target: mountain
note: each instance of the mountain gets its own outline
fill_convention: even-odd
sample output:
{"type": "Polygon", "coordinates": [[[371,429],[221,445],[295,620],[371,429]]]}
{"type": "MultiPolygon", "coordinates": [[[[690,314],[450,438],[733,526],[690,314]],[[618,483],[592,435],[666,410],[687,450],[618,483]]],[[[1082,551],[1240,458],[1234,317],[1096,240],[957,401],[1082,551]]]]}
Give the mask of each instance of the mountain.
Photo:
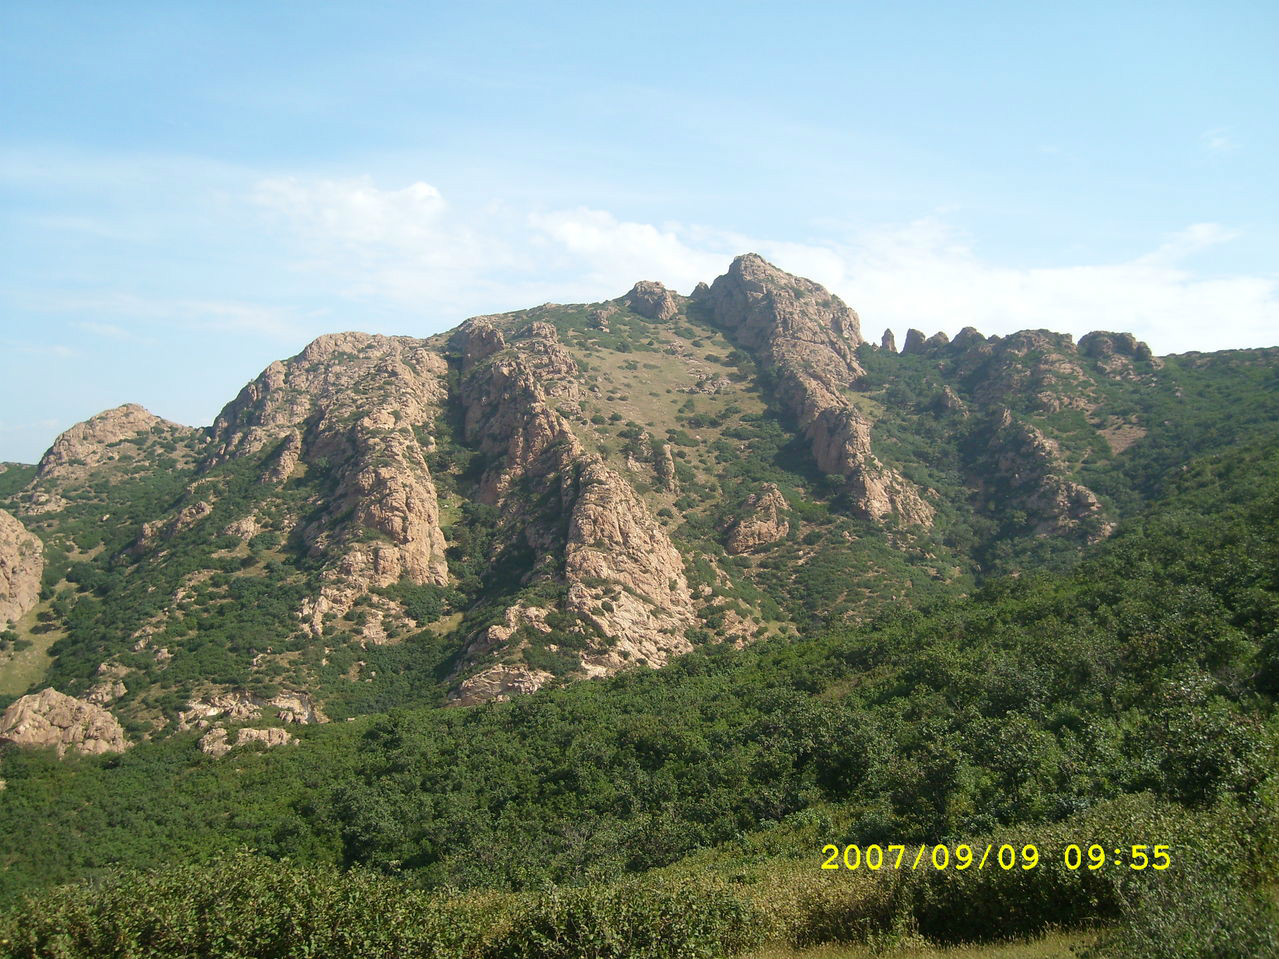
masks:
{"type": "Polygon", "coordinates": [[[1279,350],[1158,357],[1129,334],[1097,332],[1080,339],[1036,329],[994,338],[966,328],[953,341],[908,330],[899,354],[891,332],[868,344],[856,313],[823,287],[747,254],[687,298],[647,280],[613,301],[472,318],[450,333],[424,339],[345,333],[322,336],[296,356],[270,365],[203,430],[171,424],[132,404],[104,412],[62,434],[37,465],[0,473],[0,615],[13,622],[0,663],[7,700],[50,687],[122,720],[130,743],[194,727],[217,732],[229,723],[325,722],[411,703],[472,705],[639,666],[658,667],[708,642],[739,646],[966,595],[993,574],[1067,566],[1149,504],[1183,460],[1230,444],[1275,420],[1279,350]]]}
{"type": "Polygon", "coordinates": [[[903,334],[866,342],[856,313],[825,290],[748,254],[687,298],[647,280],[613,301],[479,317],[431,339],[335,333],[268,367],[205,430],[176,425],[129,404],[67,430],[36,465],[0,465],[0,957],[138,955],[460,957],[826,955],[836,942],[904,955],[1028,953],[1136,957],[1279,955],[1279,720],[1279,349],[1157,356],[1127,333],[903,334]]]}

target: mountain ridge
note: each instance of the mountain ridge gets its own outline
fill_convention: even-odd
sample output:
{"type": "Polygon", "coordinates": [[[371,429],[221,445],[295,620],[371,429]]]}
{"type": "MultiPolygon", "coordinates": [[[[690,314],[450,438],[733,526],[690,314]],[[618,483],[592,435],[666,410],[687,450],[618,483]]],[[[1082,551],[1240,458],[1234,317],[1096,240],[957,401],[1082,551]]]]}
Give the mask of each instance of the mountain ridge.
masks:
{"type": "Polygon", "coordinates": [[[994,338],[966,328],[952,340],[908,330],[902,352],[865,342],[857,313],[824,288],[748,254],[687,297],[645,280],[615,300],[471,318],[452,331],[423,339],[348,332],[320,336],[295,356],[269,365],[203,431],[170,423],[128,404],[66,430],[25,484],[0,502],[45,543],[48,557],[36,626],[61,632],[42,678],[81,698],[100,688],[135,736],[165,735],[194,704],[229,695],[310,695],[337,717],[406,699],[468,705],[642,665],[659,666],[705,642],[745,643],[824,622],[859,621],[893,605],[967,592],[987,574],[1045,560],[1066,563],[1149,497],[1155,461],[1212,438],[1178,403],[1196,375],[1227,395],[1247,380],[1273,392],[1275,350],[1160,358],[1130,335],[1097,331],[1079,339],[1036,329],[994,338]]]}

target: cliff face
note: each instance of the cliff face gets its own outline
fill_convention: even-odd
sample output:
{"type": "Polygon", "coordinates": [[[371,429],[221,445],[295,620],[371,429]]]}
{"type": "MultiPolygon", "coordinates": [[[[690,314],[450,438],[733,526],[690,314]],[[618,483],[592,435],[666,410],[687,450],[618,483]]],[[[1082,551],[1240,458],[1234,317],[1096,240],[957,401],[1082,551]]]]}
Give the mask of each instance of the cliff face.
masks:
{"type": "Polygon", "coordinates": [[[405,579],[413,583],[446,584],[448,576],[437,492],[425,459],[434,442],[430,432],[446,397],[446,362],[417,339],[352,333],[322,336],[291,360],[273,363],[223,411],[211,429],[213,445],[205,466],[275,448],[262,481],[280,485],[304,470],[326,471],[333,477],[333,489],[323,509],[301,527],[300,534],[313,556],[325,563],[323,587],[302,611],[308,628],[318,637],[327,619],[346,614],[359,596],[405,579]]]}
{"type": "Polygon", "coordinates": [[[43,544],[8,512],[0,509],[0,630],[9,622],[15,622],[38,603],[43,569],[43,544]]]}
{"type": "Polygon", "coordinates": [[[816,464],[823,472],[845,476],[854,510],[876,521],[893,514],[907,524],[931,525],[934,511],[914,485],[879,461],[871,449],[871,422],[846,395],[864,374],[855,354],[862,341],[858,315],[818,284],[786,274],[754,254],[736,258],[727,274],[717,279],[703,298],[716,322],[738,343],[754,352],[761,365],[776,377],[778,398],[811,443],[816,464]]]}
{"type": "Polygon", "coordinates": [[[0,741],[31,748],[54,748],[60,758],[70,749],[87,754],[97,754],[122,751],[129,746],[122,727],[112,714],[103,708],[62,694],[51,688],[47,688],[38,693],[23,696],[8,707],[0,718],[0,741]]]}
{"type": "MultiPolygon", "coordinates": [[[[574,408],[580,396],[577,365],[559,341],[553,326],[536,322],[509,341],[486,320],[469,320],[452,340],[463,370],[461,397],[465,437],[489,462],[478,484],[479,498],[500,510],[505,538],[517,539],[533,551],[530,579],[556,569],[565,593],[558,609],[520,604],[507,609],[504,622],[470,637],[467,660],[474,665],[493,655],[517,656],[530,634],[548,634],[547,613],[565,613],[576,623],[567,627],[574,646],[581,646],[577,667],[586,675],[605,675],[636,661],[658,666],[692,647],[684,634],[695,620],[681,556],[629,483],[583,446],[569,421],[551,401],[574,408]]],[[[462,704],[538,689],[554,675],[521,662],[499,662],[463,680],[455,699],[462,704]]]]}
{"type": "MultiPolygon", "coordinates": [[[[237,729],[337,719],[407,701],[478,703],[633,667],[658,667],[701,643],[742,642],[868,618],[891,606],[970,591],[988,571],[1016,572],[1028,558],[1077,550],[1102,537],[1155,486],[1137,476],[1146,463],[1191,437],[1188,456],[1215,440],[1186,410],[1200,376],[1242,402],[1279,360],[1273,352],[1160,360],[1129,334],[1097,332],[1079,340],[1040,329],[989,337],[969,327],[952,337],[908,330],[900,354],[892,330],[867,345],[856,313],[822,287],[749,255],[687,297],[647,280],[607,303],[545,306],[472,320],[430,339],[345,333],[320,337],[295,357],[270,364],[203,432],[168,423],[133,405],[110,410],[63,433],[37,467],[0,477],[0,585],[0,627],[29,611],[40,593],[41,546],[58,584],[36,630],[59,633],[49,675],[29,688],[55,685],[84,706],[108,707],[146,735],[200,727],[213,754],[243,742],[285,743],[283,734],[237,729]]],[[[64,703],[31,742],[77,743],[71,730],[107,721],[64,703]]],[[[42,665],[24,633],[2,653],[42,665]]],[[[85,741],[116,743],[109,730],[85,741]]]]}

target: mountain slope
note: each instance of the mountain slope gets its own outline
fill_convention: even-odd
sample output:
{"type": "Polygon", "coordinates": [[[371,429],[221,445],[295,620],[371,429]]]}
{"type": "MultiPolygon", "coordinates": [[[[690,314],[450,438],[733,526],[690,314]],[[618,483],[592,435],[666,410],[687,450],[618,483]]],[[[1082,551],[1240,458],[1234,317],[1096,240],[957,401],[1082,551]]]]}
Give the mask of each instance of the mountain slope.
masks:
{"type": "Polygon", "coordinates": [[[643,665],[655,667],[706,643],[745,644],[967,594],[990,574],[1069,564],[1149,503],[1186,458],[1243,441],[1274,424],[1279,389],[1279,350],[1157,358],[1127,334],[1093,333],[1079,341],[1041,330],[988,338],[968,329],[951,341],[910,331],[902,353],[864,342],[857,315],[825,289],[748,255],[687,298],[647,281],[613,301],[477,318],[432,339],[334,333],[266,369],[203,432],[169,424],[134,406],[107,412],[61,436],[27,484],[0,484],[0,504],[45,544],[43,598],[15,638],[55,637],[46,674],[35,682],[109,707],[135,740],[186,728],[343,718],[410,702],[471,704],[643,665]]]}

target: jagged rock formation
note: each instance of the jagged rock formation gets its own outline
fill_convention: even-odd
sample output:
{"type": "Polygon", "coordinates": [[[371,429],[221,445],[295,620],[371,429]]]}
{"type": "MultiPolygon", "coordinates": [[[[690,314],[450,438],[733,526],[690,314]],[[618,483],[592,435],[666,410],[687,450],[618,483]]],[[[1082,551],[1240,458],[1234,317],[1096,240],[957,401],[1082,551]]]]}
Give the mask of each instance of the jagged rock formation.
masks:
{"type": "Polygon", "coordinates": [[[102,412],[70,428],[57,437],[38,463],[35,479],[29,487],[24,506],[25,512],[32,515],[59,512],[68,504],[59,491],[74,482],[87,478],[92,471],[107,466],[117,466],[124,470],[142,448],[157,444],[188,443],[197,439],[200,431],[156,417],[138,404],[127,404],[102,412]]]}
{"type": "Polygon", "coordinates": [[[179,728],[205,728],[215,719],[234,723],[260,720],[264,709],[275,709],[280,722],[297,724],[316,724],[329,722],[328,718],[307,693],[297,692],[281,692],[269,699],[241,690],[209,694],[189,703],[186,709],[178,714],[179,728]]]}
{"type": "Polygon", "coordinates": [[[212,513],[213,507],[205,501],[199,501],[182,507],[170,517],[145,523],[138,542],[134,547],[135,551],[143,552],[154,547],[158,540],[170,538],[191,527],[212,513]]]}
{"type": "Polygon", "coordinates": [[[10,622],[15,622],[38,603],[44,564],[42,542],[7,511],[0,510],[0,630],[10,622]]]}
{"type": "Polygon", "coordinates": [[[50,687],[37,693],[23,696],[8,707],[0,718],[0,740],[31,748],[55,748],[60,759],[69,748],[88,755],[122,751],[130,745],[119,722],[106,709],[58,692],[50,687]]]}
{"type": "Polygon", "coordinates": [[[864,373],[856,358],[856,348],[862,343],[858,316],[836,297],[814,282],[790,276],[753,254],[736,258],[727,273],[716,280],[704,298],[716,323],[736,341],[755,353],[760,363],[777,377],[777,395],[811,443],[817,466],[824,472],[846,476],[854,509],[870,519],[880,519],[894,513],[908,524],[930,525],[935,512],[911,483],[881,463],[872,452],[869,421],[844,394],[864,373]]]}
{"type": "Polygon", "coordinates": [[[199,748],[206,754],[216,758],[224,755],[232,749],[254,743],[260,743],[269,748],[296,742],[295,738],[286,730],[276,727],[262,729],[254,728],[241,728],[236,731],[236,740],[230,743],[226,727],[218,726],[209,730],[199,741],[199,748]]]}
{"type": "Polygon", "coordinates": [[[138,404],[126,404],[98,414],[68,429],[58,437],[41,459],[37,468],[37,480],[82,475],[87,469],[120,459],[122,443],[152,433],[163,438],[188,438],[197,433],[195,429],[176,424],[156,416],[138,404]]]}
{"type": "MultiPolygon", "coordinates": [[[[692,603],[679,554],[648,509],[622,477],[584,449],[567,420],[551,404],[547,391],[576,373],[576,365],[554,338],[554,329],[542,323],[508,343],[486,318],[465,323],[453,340],[464,372],[461,388],[465,439],[478,447],[491,463],[478,484],[480,499],[502,510],[506,528],[517,533],[535,553],[534,570],[542,569],[559,554],[563,555],[564,608],[614,644],[582,653],[583,670],[603,674],[638,659],[660,666],[672,654],[691,648],[684,634],[693,621],[692,603]]],[[[552,674],[519,664],[499,663],[462,682],[456,701],[462,704],[540,687],[552,674]]],[[[513,622],[503,634],[495,626],[469,641],[468,655],[473,663],[510,638],[516,627],[513,622]]],[[[521,610],[521,620],[542,620],[545,610],[521,610]]]]}
{"type": "Polygon", "coordinates": [[[456,693],[450,700],[452,705],[465,706],[491,701],[507,701],[514,695],[525,695],[539,690],[554,678],[552,673],[519,664],[500,663],[464,680],[456,693]]]}
{"type": "Polygon", "coordinates": [[[333,471],[337,482],[324,512],[300,531],[313,555],[328,559],[323,587],[302,612],[309,631],[319,637],[327,619],[345,614],[358,596],[405,579],[415,583],[446,584],[448,576],[436,489],[424,457],[434,444],[429,432],[446,397],[447,366],[443,358],[414,338],[345,333],[319,337],[294,359],[273,363],[224,410],[212,427],[214,446],[207,465],[276,447],[263,481],[282,483],[301,465],[333,471]]]}
{"type": "Polygon", "coordinates": [[[891,329],[873,350],[862,339],[858,315],[823,288],[748,254],[688,298],[649,281],[606,303],[543,307],[468,321],[454,332],[425,339],[344,333],[319,338],[296,357],[269,365],[203,433],[166,423],[134,405],[108,411],[60,436],[24,490],[8,476],[0,521],[0,624],[30,608],[39,587],[40,565],[11,557],[40,547],[25,525],[74,569],[44,620],[68,634],[58,668],[86,705],[109,706],[133,723],[201,729],[214,753],[233,747],[242,722],[324,722],[323,704],[380,701],[408,666],[431,660],[420,681],[457,705],[506,698],[558,683],[666,661],[702,641],[743,643],[792,630],[809,615],[861,621],[889,602],[908,602],[921,571],[941,590],[990,564],[1015,570],[1029,535],[1055,536],[1035,550],[1069,549],[1107,534],[1123,506],[1116,495],[1111,516],[1077,478],[1097,475],[1111,490],[1116,454],[1167,427],[1149,413],[1178,406],[1143,402],[1147,388],[1179,400],[1178,380],[1128,334],[1096,332],[1079,340],[1037,329],[992,338],[966,327],[953,338],[908,331],[900,362],[891,329]],[[115,636],[85,628],[61,608],[97,591],[106,627],[132,609],[146,611],[115,636]],[[298,691],[266,699],[225,685],[222,676],[241,675],[298,691]],[[191,669],[213,636],[228,670],[215,677],[191,669]],[[148,684],[172,682],[182,698],[154,695],[148,684]],[[744,505],[729,524],[719,498],[744,505]],[[373,683],[367,695],[346,696],[355,682],[373,683]],[[402,644],[361,658],[361,646],[402,644]]]}
{"type": "Polygon", "coordinates": [[[1078,353],[1096,360],[1103,370],[1113,376],[1130,378],[1135,377],[1138,365],[1157,368],[1160,364],[1147,344],[1138,340],[1130,333],[1115,333],[1103,331],[1094,331],[1080,338],[1078,345],[1078,353]]]}
{"type": "Polygon", "coordinates": [[[1104,518],[1100,502],[1092,491],[1066,477],[1056,446],[1036,427],[1016,421],[1005,408],[990,435],[989,448],[994,468],[983,481],[1003,484],[1006,503],[1021,509],[1030,517],[1036,535],[1060,534],[1083,528],[1091,542],[1109,536],[1115,525],[1104,518]]]}
{"type": "Polygon", "coordinates": [[[748,512],[730,525],[726,538],[726,549],[731,554],[741,554],[784,538],[790,530],[789,522],[784,518],[788,510],[788,505],[783,495],[776,485],[769,483],[745,502],[744,507],[748,512]]]}
{"type": "Polygon", "coordinates": [[[641,316],[661,321],[669,320],[680,312],[678,295],[667,289],[661,283],[649,281],[639,281],[626,296],[625,300],[630,309],[641,316]]]}
{"type": "Polygon", "coordinates": [[[641,659],[650,665],[663,665],[671,655],[691,649],[684,632],[694,624],[692,598],[685,578],[682,558],[640,498],[618,474],[597,462],[587,462],[578,475],[572,497],[565,557],[565,578],[568,583],[567,608],[595,626],[605,636],[623,640],[611,648],[589,651],[583,661],[601,673],[624,668],[628,659],[641,659]]]}

